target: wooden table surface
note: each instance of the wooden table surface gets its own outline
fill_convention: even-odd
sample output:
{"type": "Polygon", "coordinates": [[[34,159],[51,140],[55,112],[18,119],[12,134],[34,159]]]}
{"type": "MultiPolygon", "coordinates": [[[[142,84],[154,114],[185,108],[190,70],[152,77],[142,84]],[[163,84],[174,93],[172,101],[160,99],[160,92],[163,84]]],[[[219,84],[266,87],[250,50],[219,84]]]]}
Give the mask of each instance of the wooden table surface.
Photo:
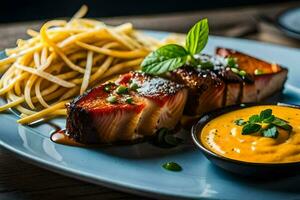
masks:
{"type": "MultiPolygon", "coordinates": [[[[300,6],[300,2],[273,4],[259,6],[192,12],[165,14],[150,16],[138,16],[109,18],[103,19],[104,23],[117,24],[125,22],[132,22],[136,28],[168,31],[181,32],[186,32],[190,26],[201,18],[206,17],[209,19],[210,29],[212,34],[233,37],[240,37],[268,42],[276,43],[294,47],[300,47],[300,42],[287,38],[276,28],[273,25],[260,20],[260,16],[267,16],[273,18],[282,11],[290,7],[300,6]]],[[[79,199],[141,199],[141,197],[117,191],[103,187],[87,183],[53,173],[22,161],[6,150],[0,147],[0,200],[13,199],[79,199]]],[[[16,23],[0,25],[0,49],[7,47],[13,47],[17,38],[25,38],[26,29],[30,27],[36,29],[43,23],[41,22],[26,22],[24,23],[16,23]]]]}

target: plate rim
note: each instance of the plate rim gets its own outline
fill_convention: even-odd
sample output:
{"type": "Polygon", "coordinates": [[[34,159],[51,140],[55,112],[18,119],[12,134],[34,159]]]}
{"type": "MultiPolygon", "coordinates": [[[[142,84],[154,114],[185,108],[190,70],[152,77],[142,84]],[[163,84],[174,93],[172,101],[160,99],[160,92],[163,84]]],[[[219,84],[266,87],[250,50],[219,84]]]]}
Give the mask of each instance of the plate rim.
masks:
{"type": "MultiPolygon", "coordinates": [[[[16,149],[0,140],[0,146],[14,155],[19,159],[25,162],[41,168],[58,174],[66,177],[70,177],[78,180],[94,184],[100,186],[112,189],[118,191],[125,192],[143,197],[147,197],[151,198],[159,196],[160,199],[169,199],[170,197],[174,197],[178,198],[178,197],[186,199],[191,198],[196,198],[195,196],[177,195],[171,195],[170,193],[166,193],[150,190],[146,188],[135,185],[136,186],[121,183],[121,182],[112,181],[104,179],[96,179],[86,173],[77,171],[70,168],[61,166],[54,163],[46,161],[34,155],[30,155],[26,153],[16,149]]],[[[204,197],[201,199],[210,199],[204,197]]]]}
{"type": "Polygon", "coordinates": [[[275,18],[275,23],[278,27],[281,30],[287,35],[295,39],[299,40],[300,38],[300,31],[297,31],[290,28],[284,23],[282,22],[282,18],[284,18],[287,14],[297,11],[295,10],[299,10],[300,13],[300,7],[298,6],[294,7],[293,7],[285,9],[279,13],[277,15],[275,18]]]}

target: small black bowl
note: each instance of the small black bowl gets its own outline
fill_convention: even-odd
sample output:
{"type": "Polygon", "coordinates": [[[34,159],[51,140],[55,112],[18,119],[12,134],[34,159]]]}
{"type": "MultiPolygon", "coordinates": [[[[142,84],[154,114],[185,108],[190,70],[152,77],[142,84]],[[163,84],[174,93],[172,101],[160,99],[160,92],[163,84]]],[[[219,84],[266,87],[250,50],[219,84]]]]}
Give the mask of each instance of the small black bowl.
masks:
{"type": "Polygon", "coordinates": [[[268,178],[281,176],[292,175],[299,172],[300,168],[300,162],[282,163],[258,163],[248,162],[237,160],[231,159],[215,153],[205,147],[202,143],[198,136],[201,131],[208,122],[213,119],[219,116],[232,111],[247,107],[255,106],[260,105],[277,105],[298,108],[300,109],[300,106],[288,104],[280,103],[254,104],[243,104],[232,106],[226,107],[212,112],[205,115],[201,117],[197,124],[192,127],[192,138],[194,142],[200,149],[204,154],[208,160],[209,160],[214,164],[219,167],[230,172],[244,176],[250,176],[263,179],[268,178]]]}

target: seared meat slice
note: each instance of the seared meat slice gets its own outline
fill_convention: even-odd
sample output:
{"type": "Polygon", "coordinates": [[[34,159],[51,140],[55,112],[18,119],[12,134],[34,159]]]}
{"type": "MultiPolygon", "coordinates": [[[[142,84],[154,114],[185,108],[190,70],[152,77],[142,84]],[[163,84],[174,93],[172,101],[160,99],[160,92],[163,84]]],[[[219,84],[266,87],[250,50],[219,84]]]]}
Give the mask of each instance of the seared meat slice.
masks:
{"type": "Polygon", "coordinates": [[[210,111],[214,109],[221,108],[223,105],[225,90],[226,85],[225,85],[224,81],[219,78],[213,71],[209,70],[201,70],[199,71],[190,67],[184,67],[176,70],[170,75],[171,79],[175,81],[188,87],[189,93],[187,103],[185,109],[185,114],[190,115],[196,115],[204,113],[210,111]]]}
{"type": "Polygon", "coordinates": [[[264,100],[269,97],[273,94],[283,89],[285,81],[287,80],[287,76],[288,70],[285,68],[281,68],[281,70],[272,74],[264,74],[255,76],[255,85],[257,96],[258,101],[260,101],[264,100]]]}
{"type": "Polygon", "coordinates": [[[67,121],[67,134],[78,142],[85,143],[96,143],[113,141],[119,139],[129,139],[132,137],[138,137],[134,134],[136,123],[137,125],[142,110],[144,109],[145,105],[141,99],[137,96],[132,96],[133,100],[135,104],[120,103],[112,104],[106,101],[109,95],[104,89],[111,86],[113,90],[117,87],[108,83],[95,88],[84,95],[72,101],[67,107],[68,114],[67,121]]]}
{"type": "Polygon", "coordinates": [[[239,103],[256,102],[257,99],[254,85],[254,81],[252,77],[247,74],[246,76],[242,77],[235,73],[228,67],[226,65],[226,67],[218,69],[217,72],[218,76],[226,83],[226,99],[225,104],[226,106],[233,105],[239,103]]]}
{"type": "Polygon", "coordinates": [[[245,103],[261,101],[280,90],[283,86],[287,76],[287,69],[281,67],[275,64],[271,64],[236,51],[222,48],[218,48],[216,52],[217,56],[202,55],[198,55],[200,66],[196,67],[183,67],[172,72],[170,76],[172,80],[187,86],[189,90],[189,94],[185,111],[185,115],[200,115],[220,107],[232,105],[240,103],[245,103]],[[228,57],[236,59],[237,65],[236,72],[228,65],[228,57]],[[237,73],[241,70],[245,70],[244,75],[240,75],[237,73]],[[257,76],[257,72],[263,73],[257,76]],[[207,67],[208,65],[209,69],[202,69],[207,67]]]}
{"type": "MultiPolygon", "coordinates": [[[[143,133],[143,135],[152,135],[158,129],[163,128],[173,129],[179,120],[183,112],[184,107],[187,99],[187,89],[183,88],[183,85],[178,84],[174,82],[162,78],[156,77],[151,77],[151,76],[139,73],[130,73],[127,75],[131,75],[131,82],[136,83],[140,86],[137,90],[137,94],[141,97],[143,97],[146,104],[143,114],[140,119],[138,130],[139,133],[143,133]]],[[[123,83],[125,78],[121,77],[119,81],[123,83]]]]}
{"type": "Polygon", "coordinates": [[[235,58],[238,65],[240,69],[246,71],[253,79],[255,84],[255,88],[251,87],[244,87],[243,102],[251,102],[256,99],[260,101],[265,99],[271,95],[282,89],[287,78],[288,69],[282,67],[277,64],[272,64],[264,61],[242,53],[234,50],[222,48],[217,48],[216,53],[221,56],[226,57],[231,57],[235,58]],[[254,89],[256,94],[256,98],[255,99],[254,89]]]}
{"type": "Polygon", "coordinates": [[[242,86],[244,82],[244,81],[240,76],[233,72],[231,70],[229,67],[222,67],[217,70],[215,70],[216,74],[224,81],[226,86],[224,94],[225,95],[224,99],[223,106],[226,106],[233,105],[240,101],[241,97],[242,90],[242,86]]]}
{"type": "Polygon", "coordinates": [[[257,70],[262,70],[264,73],[269,74],[275,73],[280,70],[280,66],[276,64],[271,64],[259,59],[231,49],[223,48],[217,48],[216,50],[216,54],[223,57],[230,57],[235,58],[238,65],[240,69],[244,70],[249,74],[254,75],[256,69],[257,70]]]}
{"type": "Polygon", "coordinates": [[[242,87],[241,83],[230,83],[226,85],[226,97],[225,106],[228,106],[236,104],[239,102],[240,102],[240,96],[242,91],[242,87]]]}
{"type": "Polygon", "coordinates": [[[91,90],[85,94],[72,101],[67,107],[68,112],[67,125],[67,134],[72,138],[79,142],[87,144],[100,143],[111,143],[119,141],[131,141],[141,137],[154,135],[158,129],[163,128],[173,129],[179,121],[183,111],[187,97],[187,90],[181,85],[165,79],[157,77],[153,77],[140,73],[131,72],[123,75],[114,83],[105,83],[91,90]]]}
{"type": "Polygon", "coordinates": [[[256,89],[256,84],[254,83],[245,83],[244,81],[242,88],[241,100],[240,101],[241,103],[245,103],[258,102],[258,97],[256,89]]]}

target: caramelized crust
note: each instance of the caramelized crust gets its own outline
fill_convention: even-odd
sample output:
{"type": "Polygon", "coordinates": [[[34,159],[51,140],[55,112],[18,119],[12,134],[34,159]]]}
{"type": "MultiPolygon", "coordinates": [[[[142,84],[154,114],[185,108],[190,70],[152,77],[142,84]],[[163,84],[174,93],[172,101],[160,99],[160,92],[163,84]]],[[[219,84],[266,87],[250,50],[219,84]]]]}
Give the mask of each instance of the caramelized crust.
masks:
{"type": "Polygon", "coordinates": [[[216,50],[216,54],[221,56],[224,57],[232,57],[237,59],[237,63],[239,66],[239,68],[245,71],[249,74],[254,75],[255,70],[259,70],[263,71],[264,74],[273,74],[278,72],[282,70],[282,69],[278,64],[272,63],[273,64],[264,61],[260,59],[252,57],[252,56],[230,49],[222,48],[217,48],[216,50]]]}
{"type": "Polygon", "coordinates": [[[196,115],[200,113],[204,113],[214,109],[222,107],[223,102],[223,98],[225,90],[225,85],[224,81],[217,76],[213,71],[207,70],[199,71],[190,67],[186,67],[175,70],[171,75],[172,80],[177,81],[182,84],[186,85],[189,88],[188,93],[188,98],[187,103],[185,109],[185,114],[190,115],[196,115]]]}
{"type": "Polygon", "coordinates": [[[114,83],[105,83],[93,89],[72,101],[67,107],[68,112],[67,125],[67,131],[70,137],[79,142],[87,144],[100,143],[113,143],[119,141],[131,141],[141,137],[154,135],[158,129],[163,128],[173,129],[179,121],[183,111],[187,97],[187,90],[181,85],[165,79],[157,77],[153,77],[140,73],[132,72],[127,74],[121,75],[119,79],[114,83]],[[123,86],[128,89],[122,95],[116,91],[119,86],[123,86]],[[107,98],[112,95],[116,98],[114,102],[108,102],[107,98]],[[129,89],[132,83],[139,85],[137,89],[129,89]],[[129,97],[133,100],[129,104],[125,99],[129,97]],[[105,88],[109,85],[110,90],[106,92],[105,88]]]}
{"type": "Polygon", "coordinates": [[[199,115],[224,106],[234,105],[235,104],[261,101],[269,97],[276,92],[281,90],[287,77],[287,69],[275,64],[271,64],[261,60],[233,50],[222,48],[217,48],[216,53],[217,53],[216,58],[208,57],[206,54],[201,57],[215,61],[213,69],[205,70],[195,67],[183,67],[171,73],[170,78],[175,81],[188,87],[188,98],[185,110],[185,115],[199,115]],[[243,70],[247,72],[246,76],[241,76],[231,70],[224,61],[227,57],[235,58],[238,65],[238,70],[243,70]],[[260,75],[255,75],[255,70],[259,70],[264,73],[260,75]]]}
{"type": "Polygon", "coordinates": [[[243,102],[247,102],[262,101],[269,97],[278,91],[282,90],[284,84],[287,79],[287,75],[288,71],[287,69],[277,64],[273,63],[269,63],[257,58],[242,53],[231,49],[221,48],[216,48],[216,54],[225,57],[232,57],[237,59],[237,63],[240,69],[244,70],[251,76],[254,81],[254,88],[252,85],[251,87],[247,85],[244,89],[247,93],[243,95],[244,99],[243,102]],[[257,75],[255,73],[256,70],[260,70],[261,74],[257,75]],[[254,92],[256,94],[256,98],[255,96],[254,92]]]}

